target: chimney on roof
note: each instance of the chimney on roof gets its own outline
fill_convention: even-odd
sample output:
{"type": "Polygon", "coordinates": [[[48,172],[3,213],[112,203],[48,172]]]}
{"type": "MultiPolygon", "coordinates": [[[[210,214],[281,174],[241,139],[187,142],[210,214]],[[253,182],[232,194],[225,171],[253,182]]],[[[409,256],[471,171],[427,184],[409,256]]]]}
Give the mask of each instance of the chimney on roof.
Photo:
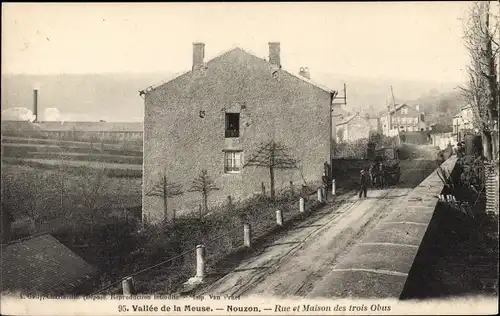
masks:
{"type": "Polygon", "coordinates": [[[269,62],[274,65],[279,66],[277,67],[281,68],[280,53],[280,43],[278,42],[269,42],[269,62]]]}
{"type": "Polygon", "coordinates": [[[204,61],[204,57],[205,45],[204,43],[198,43],[193,43],[193,63],[192,68],[193,70],[198,67],[202,65],[204,61]]]}
{"type": "Polygon", "coordinates": [[[416,106],[416,111],[419,112],[420,110],[420,105],[416,105],[415,108],[416,106]]]}
{"type": "Polygon", "coordinates": [[[35,117],[35,122],[39,121],[38,114],[38,90],[36,87],[33,91],[33,114],[35,117]]]}
{"type": "Polygon", "coordinates": [[[300,75],[308,79],[310,79],[310,72],[308,67],[301,67],[299,71],[299,75],[300,75]]]}

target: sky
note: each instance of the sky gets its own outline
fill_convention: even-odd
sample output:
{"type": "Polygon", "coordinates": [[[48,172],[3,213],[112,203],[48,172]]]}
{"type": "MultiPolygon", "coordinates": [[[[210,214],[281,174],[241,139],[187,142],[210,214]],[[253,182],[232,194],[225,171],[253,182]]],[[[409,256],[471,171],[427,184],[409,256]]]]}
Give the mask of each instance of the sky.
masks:
{"type": "Polygon", "coordinates": [[[307,66],[311,71],[377,78],[381,77],[407,80],[464,81],[464,70],[468,57],[461,41],[463,17],[469,2],[385,2],[345,2],[341,3],[113,3],[56,3],[50,4],[36,3],[2,4],[2,73],[48,74],[67,73],[127,73],[180,72],[192,67],[192,42],[204,42],[207,60],[237,46],[264,58],[268,57],[268,41],[281,42],[281,58],[284,69],[298,70],[301,66],[307,66]]]}

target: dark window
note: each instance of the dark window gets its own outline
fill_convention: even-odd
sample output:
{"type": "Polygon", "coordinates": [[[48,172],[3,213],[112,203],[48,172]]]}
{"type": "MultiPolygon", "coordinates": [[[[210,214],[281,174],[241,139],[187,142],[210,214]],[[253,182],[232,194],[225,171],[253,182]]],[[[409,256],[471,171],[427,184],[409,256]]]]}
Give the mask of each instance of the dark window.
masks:
{"type": "Polygon", "coordinates": [[[232,138],[239,137],[240,114],[238,113],[226,113],[225,120],[225,137],[228,138],[232,138]]]}

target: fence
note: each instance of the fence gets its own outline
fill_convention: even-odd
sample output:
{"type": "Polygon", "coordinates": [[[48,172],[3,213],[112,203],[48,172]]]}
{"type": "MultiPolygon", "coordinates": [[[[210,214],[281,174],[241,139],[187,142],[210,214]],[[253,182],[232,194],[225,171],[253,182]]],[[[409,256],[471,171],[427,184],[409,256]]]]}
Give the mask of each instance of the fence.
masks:
{"type": "Polygon", "coordinates": [[[486,205],[486,212],[489,214],[494,214],[498,215],[499,209],[499,168],[498,163],[494,163],[485,165],[485,177],[486,205]]]}
{"type": "MultiPolygon", "coordinates": [[[[201,280],[215,273],[219,273],[227,266],[235,263],[235,259],[231,255],[238,257],[242,253],[253,249],[269,235],[285,228],[292,223],[302,219],[319,206],[326,202],[327,194],[326,190],[320,186],[312,195],[303,195],[298,200],[272,207],[273,211],[262,214],[255,212],[249,212],[239,217],[240,221],[234,228],[224,233],[212,236],[217,229],[213,229],[209,232],[193,229],[187,225],[190,234],[200,234],[194,239],[198,242],[185,246],[186,251],[144,269],[141,269],[105,286],[91,294],[116,294],[121,291],[125,296],[146,291],[151,292],[164,292],[169,288],[178,288],[187,280],[201,280]],[[258,215],[258,221],[253,217],[258,215]]],[[[197,219],[190,224],[203,226],[202,219],[197,219]]],[[[211,220],[211,225],[217,225],[218,220],[211,220]]],[[[173,230],[168,233],[177,235],[177,231],[173,230]]],[[[229,221],[226,217],[221,217],[221,221],[229,221]]],[[[332,193],[335,195],[335,185],[332,193]]],[[[179,250],[180,245],[174,246],[179,250]]],[[[239,214],[236,209],[234,213],[239,214]]]]}
{"type": "Polygon", "coordinates": [[[370,151],[382,147],[394,147],[400,145],[399,136],[384,136],[380,134],[372,134],[369,139],[365,138],[361,139],[351,142],[345,142],[335,143],[333,147],[332,158],[362,159],[370,158],[370,151]],[[370,149],[370,143],[372,146],[370,149]]]}

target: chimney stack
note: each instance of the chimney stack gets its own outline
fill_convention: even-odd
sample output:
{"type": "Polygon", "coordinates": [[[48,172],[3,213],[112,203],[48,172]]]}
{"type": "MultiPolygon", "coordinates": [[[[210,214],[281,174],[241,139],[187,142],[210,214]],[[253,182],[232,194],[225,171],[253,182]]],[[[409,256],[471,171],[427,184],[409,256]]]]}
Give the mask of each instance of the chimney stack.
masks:
{"type": "Polygon", "coordinates": [[[300,75],[308,79],[310,79],[310,75],[309,68],[307,67],[301,67],[299,72],[299,76],[300,75]]]}
{"type": "Polygon", "coordinates": [[[416,111],[419,112],[420,110],[420,106],[418,105],[414,106],[416,107],[416,111]]]}
{"type": "Polygon", "coordinates": [[[204,57],[205,45],[204,43],[193,43],[193,63],[192,68],[193,70],[198,67],[202,65],[204,61],[204,57]]]}
{"type": "Polygon", "coordinates": [[[38,114],[38,90],[36,87],[33,91],[33,114],[35,117],[35,122],[39,121],[38,114]]]}
{"type": "Polygon", "coordinates": [[[279,66],[277,67],[281,68],[280,53],[280,43],[278,42],[269,42],[269,62],[274,65],[279,66]]]}

